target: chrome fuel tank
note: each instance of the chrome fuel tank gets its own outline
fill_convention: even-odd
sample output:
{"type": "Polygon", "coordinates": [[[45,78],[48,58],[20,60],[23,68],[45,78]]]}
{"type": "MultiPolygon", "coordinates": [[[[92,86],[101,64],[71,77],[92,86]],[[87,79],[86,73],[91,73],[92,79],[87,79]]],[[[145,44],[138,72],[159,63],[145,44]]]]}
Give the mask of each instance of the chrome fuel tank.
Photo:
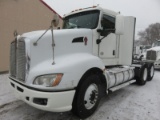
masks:
{"type": "Polygon", "coordinates": [[[130,67],[122,66],[124,67],[116,67],[108,69],[107,68],[107,72],[106,73],[109,79],[109,88],[120,84],[130,80],[133,79],[134,75],[134,68],[130,67]]]}

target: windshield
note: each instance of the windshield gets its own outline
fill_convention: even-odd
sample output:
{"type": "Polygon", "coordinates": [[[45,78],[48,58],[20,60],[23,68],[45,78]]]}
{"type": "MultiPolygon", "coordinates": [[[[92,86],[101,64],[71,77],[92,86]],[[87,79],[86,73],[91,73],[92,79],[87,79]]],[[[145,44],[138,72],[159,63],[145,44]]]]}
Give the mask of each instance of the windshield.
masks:
{"type": "Polygon", "coordinates": [[[160,46],[160,41],[157,41],[153,43],[153,47],[160,46]]]}
{"type": "Polygon", "coordinates": [[[97,10],[93,10],[95,11],[87,11],[83,12],[68,16],[69,17],[64,18],[64,24],[63,29],[69,29],[80,28],[84,28],[95,29],[97,27],[99,18],[99,13],[101,13],[97,10]]]}
{"type": "Polygon", "coordinates": [[[148,46],[144,46],[144,49],[150,49],[151,47],[151,45],[146,45],[148,46]]]}

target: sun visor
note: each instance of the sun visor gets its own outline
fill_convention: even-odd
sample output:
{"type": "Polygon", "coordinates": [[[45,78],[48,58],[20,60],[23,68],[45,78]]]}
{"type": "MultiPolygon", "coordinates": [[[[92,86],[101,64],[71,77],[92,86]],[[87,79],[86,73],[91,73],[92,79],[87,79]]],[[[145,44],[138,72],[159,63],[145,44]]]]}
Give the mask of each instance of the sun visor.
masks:
{"type": "Polygon", "coordinates": [[[43,4],[53,12],[58,14],[61,19],[65,14],[69,13],[74,10],[77,9],[79,9],[93,6],[93,0],[86,0],[88,1],[84,0],[80,0],[78,1],[72,0],[40,0],[43,4]]]}

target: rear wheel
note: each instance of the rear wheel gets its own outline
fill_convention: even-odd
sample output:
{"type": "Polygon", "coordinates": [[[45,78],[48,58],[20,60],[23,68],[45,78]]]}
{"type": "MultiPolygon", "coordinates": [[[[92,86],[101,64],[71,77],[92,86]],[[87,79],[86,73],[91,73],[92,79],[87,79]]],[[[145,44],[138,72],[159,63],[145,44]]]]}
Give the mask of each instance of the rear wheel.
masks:
{"type": "Polygon", "coordinates": [[[72,108],[73,113],[74,113],[81,118],[86,118],[93,114],[95,111],[99,103],[100,99],[100,80],[98,76],[99,75],[90,75],[89,77],[85,78],[78,88],[78,91],[77,89],[73,104],[73,110],[72,108]]]}
{"type": "Polygon", "coordinates": [[[154,64],[152,63],[153,64],[149,64],[148,67],[148,81],[151,81],[153,79],[154,73],[154,64]]]}
{"type": "Polygon", "coordinates": [[[139,74],[140,75],[136,76],[136,80],[139,85],[144,85],[148,79],[148,69],[147,64],[146,64],[142,65],[142,66],[139,70],[139,74]]]}

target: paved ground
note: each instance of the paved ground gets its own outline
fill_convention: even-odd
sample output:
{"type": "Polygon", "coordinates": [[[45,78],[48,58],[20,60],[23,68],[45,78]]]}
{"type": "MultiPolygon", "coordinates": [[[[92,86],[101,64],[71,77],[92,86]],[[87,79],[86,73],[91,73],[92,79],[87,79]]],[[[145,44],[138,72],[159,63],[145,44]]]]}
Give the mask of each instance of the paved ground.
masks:
{"type": "MultiPolygon", "coordinates": [[[[139,86],[135,84],[133,84],[113,93],[103,98],[96,112],[89,118],[86,120],[160,120],[160,71],[156,71],[154,76],[153,81],[149,82],[144,86],[139,86]]],[[[13,94],[11,89],[7,81],[8,77],[7,75],[0,75],[0,120],[80,120],[70,112],[60,113],[54,113],[42,111],[29,106],[23,102],[16,99],[13,94]]]]}

